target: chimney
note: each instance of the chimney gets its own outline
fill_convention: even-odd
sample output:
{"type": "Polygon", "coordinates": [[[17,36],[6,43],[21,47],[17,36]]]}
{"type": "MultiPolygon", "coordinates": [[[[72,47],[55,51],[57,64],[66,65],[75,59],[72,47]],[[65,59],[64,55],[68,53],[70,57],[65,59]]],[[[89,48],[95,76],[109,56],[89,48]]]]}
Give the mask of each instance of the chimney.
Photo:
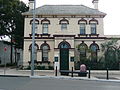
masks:
{"type": "Polygon", "coordinates": [[[94,6],[94,9],[98,9],[98,4],[99,0],[93,0],[92,2],[94,6]]]}
{"type": "Polygon", "coordinates": [[[29,0],[29,10],[32,10],[34,7],[34,0],[29,0]]]}

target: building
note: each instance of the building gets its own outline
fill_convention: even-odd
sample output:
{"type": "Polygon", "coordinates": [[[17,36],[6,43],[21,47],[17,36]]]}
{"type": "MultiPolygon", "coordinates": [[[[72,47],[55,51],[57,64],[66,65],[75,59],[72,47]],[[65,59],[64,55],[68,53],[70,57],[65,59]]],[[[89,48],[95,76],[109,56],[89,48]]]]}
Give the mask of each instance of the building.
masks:
{"type": "MultiPolygon", "coordinates": [[[[90,8],[86,6],[82,5],[45,5],[37,8],[36,10],[35,29],[35,50],[34,54],[35,60],[38,64],[47,66],[49,65],[54,66],[54,69],[57,65],[59,71],[60,70],[71,70],[72,67],[75,67],[75,64],[77,64],[77,57],[80,57],[80,60],[85,57],[89,57],[89,55],[96,57],[102,56],[103,54],[101,50],[100,44],[105,42],[107,38],[104,34],[104,24],[103,20],[106,15],[106,13],[99,11],[98,6],[98,0],[93,0],[92,2],[94,6],[94,8],[90,8]],[[89,53],[86,51],[86,48],[89,48],[93,51],[89,53]],[[79,49],[79,54],[78,52],[79,49]]],[[[32,15],[33,9],[33,1],[35,0],[29,0],[29,4],[30,8],[28,12],[22,13],[25,17],[24,39],[24,56],[23,61],[24,65],[28,65],[30,63],[31,59],[31,55],[32,35],[32,25],[33,19],[32,15]]],[[[97,60],[97,58],[93,58],[93,62],[97,60]]]]}
{"type": "Polygon", "coordinates": [[[23,55],[22,53],[24,51],[21,49],[15,48],[15,45],[14,47],[13,45],[11,49],[11,43],[6,40],[5,42],[3,38],[5,37],[3,36],[4,37],[0,37],[1,38],[3,39],[1,40],[0,41],[0,66],[4,66],[2,65],[7,64],[11,65],[15,63],[17,63],[18,67],[19,66],[23,64],[23,60],[22,62],[23,58],[22,59],[23,55]],[[11,54],[11,50],[12,48],[12,52],[11,54]],[[11,58],[12,55],[12,60],[11,58]]]}

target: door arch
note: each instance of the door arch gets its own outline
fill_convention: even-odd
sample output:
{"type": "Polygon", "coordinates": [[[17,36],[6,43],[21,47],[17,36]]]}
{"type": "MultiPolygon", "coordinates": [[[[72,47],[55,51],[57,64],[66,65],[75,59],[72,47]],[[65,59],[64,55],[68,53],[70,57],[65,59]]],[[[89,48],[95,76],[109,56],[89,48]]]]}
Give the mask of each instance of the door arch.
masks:
{"type": "Polygon", "coordinates": [[[70,44],[68,42],[64,41],[62,41],[58,46],[58,47],[60,50],[60,70],[69,70],[69,48],[71,48],[70,44]]]}

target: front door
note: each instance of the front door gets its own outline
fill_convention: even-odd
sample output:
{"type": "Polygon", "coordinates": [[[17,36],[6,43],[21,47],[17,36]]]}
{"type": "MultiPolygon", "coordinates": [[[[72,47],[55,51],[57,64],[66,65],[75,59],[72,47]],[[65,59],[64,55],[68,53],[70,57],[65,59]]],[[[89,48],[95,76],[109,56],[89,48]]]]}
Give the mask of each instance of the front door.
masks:
{"type": "Polygon", "coordinates": [[[69,70],[69,49],[65,48],[63,49],[62,47],[60,50],[60,70],[69,70]]]}

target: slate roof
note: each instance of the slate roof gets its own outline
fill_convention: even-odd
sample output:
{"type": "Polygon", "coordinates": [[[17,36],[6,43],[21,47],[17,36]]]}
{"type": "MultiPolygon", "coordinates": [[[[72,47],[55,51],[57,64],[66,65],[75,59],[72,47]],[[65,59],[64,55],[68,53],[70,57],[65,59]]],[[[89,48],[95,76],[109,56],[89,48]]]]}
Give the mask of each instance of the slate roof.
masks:
{"type": "MultiPolygon", "coordinates": [[[[86,6],[82,5],[46,5],[36,8],[36,14],[39,15],[101,15],[105,16],[106,14],[96,9],[90,8],[86,6]]],[[[23,15],[32,15],[33,10],[30,10],[30,11],[23,13],[23,15]]]]}

